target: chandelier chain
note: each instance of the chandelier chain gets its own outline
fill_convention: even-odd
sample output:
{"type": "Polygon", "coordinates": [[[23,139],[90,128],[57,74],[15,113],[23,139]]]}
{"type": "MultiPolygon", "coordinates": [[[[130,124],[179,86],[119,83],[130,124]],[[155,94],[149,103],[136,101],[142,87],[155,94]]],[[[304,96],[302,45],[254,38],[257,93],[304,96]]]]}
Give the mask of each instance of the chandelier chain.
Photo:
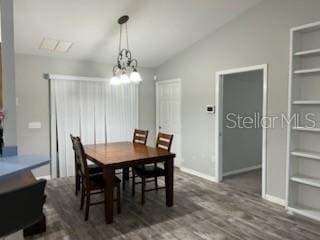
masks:
{"type": "Polygon", "coordinates": [[[120,25],[120,34],[119,47],[119,53],[121,51],[121,47],[122,37],[122,25],[120,25]]]}
{"type": "MultiPolygon", "coordinates": [[[[127,23],[125,24],[125,28],[126,40],[127,50],[129,50],[129,39],[128,32],[127,23]]],[[[122,49],[121,47],[122,43],[122,35],[123,33],[122,24],[120,24],[120,33],[119,48],[119,53],[122,49]]]]}
{"type": "Polygon", "coordinates": [[[126,24],[126,33],[127,47],[128,51],[129,49],[129,40],[128,37],[129,39],[128,35],[127,22],[126,24]]]}

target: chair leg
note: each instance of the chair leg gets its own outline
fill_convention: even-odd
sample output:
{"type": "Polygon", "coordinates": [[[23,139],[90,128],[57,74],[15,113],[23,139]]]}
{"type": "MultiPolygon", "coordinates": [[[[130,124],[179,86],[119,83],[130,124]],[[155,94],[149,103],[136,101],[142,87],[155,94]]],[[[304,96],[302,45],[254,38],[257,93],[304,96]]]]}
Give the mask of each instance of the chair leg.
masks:
{"type": "MultiPolygon", "coordinates": [[[[123,188],[123,190],[125,190],[125,186],[126,186],[126,179],[125,178],[126,178],[125,175],[123,171],[123,174],[122,174],[122,188],[123,188]]],[[[124,171],[124,170],[123,170],[124,171]]]]}
{"type": "Polygon", "coordinates": [[[120,183],[118,183],[117,186],[117,211],[119,215],[121,212],[121,200],[120,187],[120,183]]]}
{"type": "Polygon", "coordinates": [[[135,178],[136,176],[134,172],[132,172],[132,196],[135,196],[135,184],[136,186],[135,182],[135,178]]]}
{"type": "Polygon", "coordinates": [[[155,188],[157,192],[158,190],[158,178],[156,176],[154,179],[155,183],[155,188]]]}
{"type": "Polygon", "coordinates": [[[75,178],[75,195],[77,196],[80,189],[80,178],[79,174],[76,173],[75,178]]]}
{"type": "Polygon", "coordinates": [[[84,205],[85,191],[84,187],[82,184],[81,191],[81,199],[80,210],[82,210],[84,205]]]}
{"type": "Polygon", "coordinates": [[[145,203],[145,190],[146,180],[143,176],[142,178],[141,187],[142,185],[141,194],[141,204],[144,205],[145,203]]]}
{"type": "Polygon", "coordinates": [[[125,182],[129,180],[129,168],[127,167],[125,168],[123,168],[122,171],[122,185],[124,191],[125,189],[126,182],[125,184],[125,182]]]}
{"type": "Polygon", "coordinates": [[[87,192],[86,196],[86,200],[85,215],[85,221],[87,221],[89,216],[89,212],[90,202],[90,192],[87,192]]]}

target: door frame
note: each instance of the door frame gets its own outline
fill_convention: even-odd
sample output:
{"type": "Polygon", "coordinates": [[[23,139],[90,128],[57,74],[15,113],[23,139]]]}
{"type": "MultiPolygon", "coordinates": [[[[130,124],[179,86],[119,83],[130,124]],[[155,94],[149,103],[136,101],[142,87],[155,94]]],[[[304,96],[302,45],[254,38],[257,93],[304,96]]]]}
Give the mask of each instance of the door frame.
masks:
{"type": "Polygon", "coordinates": [[[179,124],[180,140],[180,152],[178,153],[180,157],[180,161],[179,162],[175,162],[175,166],[181,168],[182,166],[183,159],[182,158],[182,88],[181,79],[179,78],[173,78],[175,79],[161,80],[156,82],[156,132],[155,130],[156,134],[157,135],[159,131],[159,98],[158,100],[159,96],[158,90],[159,92],[159,86],[161,85],[175,83],[179,83],[180,98],[179,101],[179,110],[180,120],[179,124]]]}
{"type": "MultiPolygon", "coordinates": [[[[215,135],[214,133],[215,141],[215,164],[216,162],[215,174],[217,182],[221,182],[223,178],[222,159],[222,144],[223,134],[222,130],[223,118],[223,88],[224,76],[231,74],[249,72],[259,70],[263,70],[263,97],[262,118],[267,117],[268,93],[268,64],[263,64],[259,65],[250,66],[239,68],[220,71],[216,72],[215,87],[216,116],[215,119],[215,135]]],[[[266,194],[266,176],[267,142],[267,129],[263,127],[262,130],[262,197],[265,198],[266,194]]]]}

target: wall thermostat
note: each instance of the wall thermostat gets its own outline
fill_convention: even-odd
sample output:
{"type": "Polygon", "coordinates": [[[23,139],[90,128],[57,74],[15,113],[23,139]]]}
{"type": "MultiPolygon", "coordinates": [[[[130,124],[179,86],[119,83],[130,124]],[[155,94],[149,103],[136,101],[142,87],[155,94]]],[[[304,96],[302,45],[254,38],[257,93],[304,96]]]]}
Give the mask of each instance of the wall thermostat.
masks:
{"type": "Polygon", "coordinates": [[[211,105],[207,105],[206,108],[206,112],[210,114],[214,114],[215,112],[215,106],[211,105]]]}

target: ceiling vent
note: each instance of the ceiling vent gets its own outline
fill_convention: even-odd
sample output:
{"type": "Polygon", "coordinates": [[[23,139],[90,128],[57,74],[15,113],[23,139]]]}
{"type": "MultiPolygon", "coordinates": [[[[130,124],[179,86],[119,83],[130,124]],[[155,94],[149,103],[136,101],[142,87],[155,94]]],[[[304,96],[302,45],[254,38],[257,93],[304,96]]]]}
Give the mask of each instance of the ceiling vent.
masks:
{"type": "Polygon", "coordinates": [[[57,39],[44,38],[41,43],[40,45],[40,49],[43,50],[53,51],[62,53],[66,53],[69,51],[73,44],[74,43],[69,41],[55,40],[57,39]]]}

